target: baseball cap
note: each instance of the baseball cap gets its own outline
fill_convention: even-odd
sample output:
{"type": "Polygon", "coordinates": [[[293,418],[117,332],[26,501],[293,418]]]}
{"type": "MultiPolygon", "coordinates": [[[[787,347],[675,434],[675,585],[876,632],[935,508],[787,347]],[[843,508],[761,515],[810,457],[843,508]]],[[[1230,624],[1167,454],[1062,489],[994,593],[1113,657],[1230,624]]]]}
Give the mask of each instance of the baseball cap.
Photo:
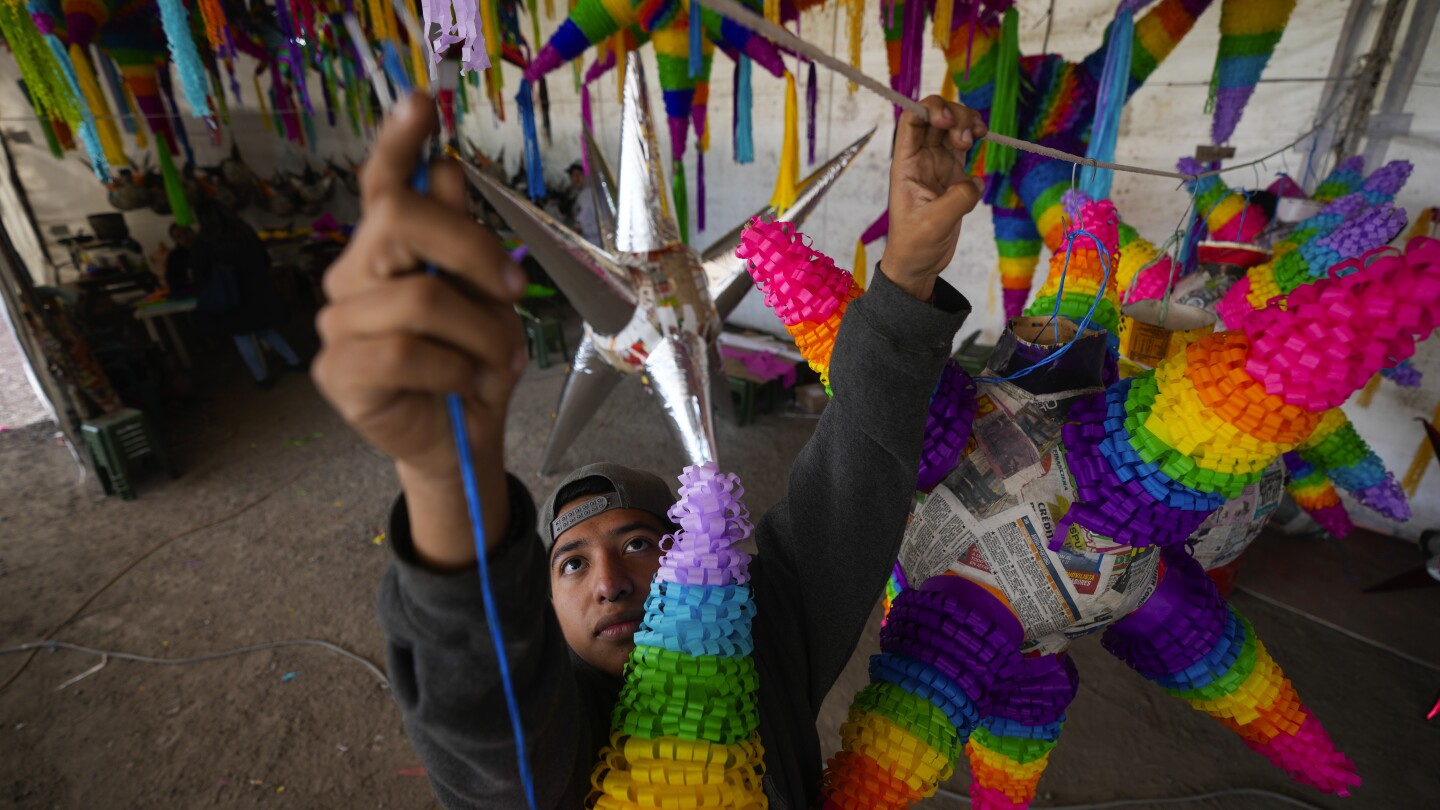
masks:
{"type": "Polygon", "coordinates": [[[579,468],[568,475],[552,492],[540,508],[538,530],[547,554],[553,549],[556,538],[570,528],[597,515],[616,509],[637,509],[654,514],[668,531],[675,527],[667,514],[676,499],[669,485],[657,475],[612,463],[596,463],[579,468]],[[582,497],[581,502],[559,514],[555,511],[565,505],[558,502],[561,493],[572,484],[591,478],[599,479],[596,483],[600,493],[582,497]]]}

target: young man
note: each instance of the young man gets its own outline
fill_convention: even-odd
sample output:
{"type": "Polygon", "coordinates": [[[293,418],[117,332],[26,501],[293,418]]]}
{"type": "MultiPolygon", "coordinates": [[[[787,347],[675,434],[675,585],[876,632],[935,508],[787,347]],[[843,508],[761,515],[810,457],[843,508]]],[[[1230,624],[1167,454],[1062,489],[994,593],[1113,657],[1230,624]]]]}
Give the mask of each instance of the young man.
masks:
{"type": "MultiPolygon", "coordinates": [[[[419,148],[436,126],[433,104],[419,97],[402,105],[380,134],[362,180],[365,219],[324,282],[331,302],[318,319],[324,346],[313,371],[323,393],[357,432],[394,459],[404,492],[393,509],[390,531],[397,557],[381,588],[380,609],[394,694],[440,801],[449,808],[524,807],[511,729],[477,582],[475,554],[443,397],[450,390],[464,393],[483,501],[489,563],[541,808],[575,808],[583,801],[658,560],[672,494],[666,479],[613,464],[577,469],[537,510],[523,486],[504,472],[503,437],[508,400],[527,355],[513,306],[526,281],[493,235],[465,215],[463,180],[453,164],[434,167],[430,196],[416,195],[407,185],[419,148]],[[448,270],[444,279],[415,271],[425,261],[448,270]]],[[[867,295],[853,303],[837,339],[830,370],[835,397],[794,466],[788,496],[757,523],[752,571],[757,610],[754,632],[766,789],[773,808],[806,808],[818,792],[822,763],[814,720],[857,641],[897,554],[914,487],[928,401],[969,304],[938,277],[953,256],[962,218],[978,204],[981,187],[964,173],[964,153],[986,130],[975,112],[934,97],[925,100],[931,124],[906,113],[899,125],[890,180],[891,235],[867,295]]]]}
{"type": "Polygon", "coordinates": [[[589,188],[583,165],[578,160],[568,167],[567,173],[575,193],[574,206],[572,212],[577,228],[583,237],[592,244],[601,247],[601,240],[598,216],[593,192],[589,188]]]}

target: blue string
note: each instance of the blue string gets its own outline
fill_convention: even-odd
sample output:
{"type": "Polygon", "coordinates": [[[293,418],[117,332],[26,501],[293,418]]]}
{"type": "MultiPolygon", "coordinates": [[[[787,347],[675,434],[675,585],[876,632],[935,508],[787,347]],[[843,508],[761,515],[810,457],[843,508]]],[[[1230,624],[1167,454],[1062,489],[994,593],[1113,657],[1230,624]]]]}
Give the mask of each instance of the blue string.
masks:
{"type": "MultiPolygon", "coordinates": [[[[1105,290],[1110,278],[1110,267],[1107,250],[1094,234],[1082,228],[1078,228],[1067,234],[1067,246],[1052,319],[1059,319],[1065,280],[1076,237],[1083,235],[1090,238],[1096,246],[1102,265],[1102,279],[1098,290],[1088,310],[1079,323],[1074,339],[1066,343],[1057,351],[1014,373],[1004,377],[996,377],[984,376],[975,378],[977,383],[994,384],[1016,380],[1031,373],[1042,366],[1056,362],[1061,357],[1079,340],[1090,326],[1099,303],[1103,299],[1105,290]]],[[[1058,341],[1058,322],[1055,328],[1058,341]]]]}
{"type": "MultiPolygon", "coordinates": [[[[483,510],[470,442],[462,397],[453,391],[446,396],[453,438],[458,454],[464,492],[475,546],[483,606],[501,677],[502,686],[516,744],[519,774],[529,809],[536,810],[537,806],[523,727],[513,684],[504,639],[489,572],[486,533],[483,518],[483,510]]],[[[403,95],[409,95],[411,88],[397,50],[387,41],[384,48],[384,66],[396,88],[403,95]]],[[[428,165],[422,154],[411,177],[412,188],[421,195],[429,192],[428,165]]],[[[428,263],[424,269],[428,274],[437,275],[439,270],[428,263]]]]}
{"type": "Polygon", "coordinates": [[[703,70],[702,16],[699,8],[691,6],[689,16],[689,51],[688,68],[689,78],[694,79],[700,78],[703,70]]]}

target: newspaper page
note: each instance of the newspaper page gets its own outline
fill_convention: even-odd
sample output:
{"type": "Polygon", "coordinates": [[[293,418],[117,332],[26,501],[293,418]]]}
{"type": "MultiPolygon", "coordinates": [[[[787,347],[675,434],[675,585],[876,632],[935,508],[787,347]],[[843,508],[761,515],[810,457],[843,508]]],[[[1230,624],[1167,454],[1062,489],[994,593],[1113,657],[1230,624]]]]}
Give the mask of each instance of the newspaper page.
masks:
{"type": "Polygon", "coordinates": [[[915,586],[946,571],[973,547],[977,539],[970,527],[976,519],[944,484],[938,486],[928,495],[919,495],[902,543],[899,560],[908,582],[915,586]]]}
{"type": "Polygon", "coordinates": [[[1073,499],[1074,481],[1058,447],[1041,459],[1042,475],[1025,486],[1022,498],[1008,497],[1011,505],[985,516],[974,514],[964,499],[943,484],[918,502],[902,546],[900,563],[912,587],[947,570],[1001,593],[1027,629],[1025,651],[1057,652],[1076,639],[1134,610],[1152,590],[1158,577],[1158,556],[1153,549],[1131,549],[1072,525],[1059,553],[1048,550],[1056,519],[1073,499]]]}
{"type": "Polygon", "coordinates": [[[1285,481],[1285,469],[1282,461],[1277,461],[1266,469],[1259,481],[1246,487],[1238,498],[1231,500],[1210,516],[1190,538],[1196,560],[1208,570],[1226,565],[1240,556],[1261,531],[1269,517],[1277,508],[1282,498],[1285,481]]]}

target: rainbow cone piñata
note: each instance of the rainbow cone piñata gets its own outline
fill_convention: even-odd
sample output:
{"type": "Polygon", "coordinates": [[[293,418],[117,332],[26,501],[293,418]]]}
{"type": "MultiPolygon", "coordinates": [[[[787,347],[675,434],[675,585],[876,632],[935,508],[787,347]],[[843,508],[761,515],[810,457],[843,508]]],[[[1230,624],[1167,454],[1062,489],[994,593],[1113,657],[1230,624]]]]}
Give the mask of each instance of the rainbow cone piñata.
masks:
{"type": "Polygon", "coordinates": [[[758,734],[757,675],[753,661],[752,623],[755,607],[749,584],[750,554],[745,550],[753,525],[742,501],[743,489],[735,474],[721,474],[713,462],[684,469],[678,500],[668,514],[680,529],[665,539],[665,553],[653,580],[635,645],[625,669],[625,683],[613,714],[611,738],[594,770],[587,807],[609,810],[658,807],[724,807],[759,810],[767,806],[761,783],[764,753],[758,734]]]}

